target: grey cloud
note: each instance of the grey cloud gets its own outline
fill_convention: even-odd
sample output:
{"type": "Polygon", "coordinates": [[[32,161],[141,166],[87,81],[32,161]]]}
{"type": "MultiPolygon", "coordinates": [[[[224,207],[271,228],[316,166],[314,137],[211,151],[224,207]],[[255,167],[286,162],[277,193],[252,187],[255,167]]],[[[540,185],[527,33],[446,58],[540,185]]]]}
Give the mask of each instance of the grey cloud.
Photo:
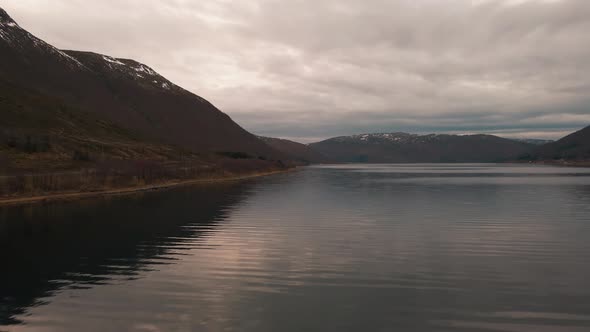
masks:
{"type": "Polygon", "coordinates": [[[371,0],[306,0],[198,1],[176,0],[106,0],[95,2],[76,0],[5,0],[2,4],[25,28],[59,47],[90,50],[145,62],[172,80],[211,101],[249,130],[261,134],[294,138],[305,141],[339,135],[377,131],[448,132],[486,132],[510,135],[554,137],[590,124],[590,47],[590,2],[586,0],[473,1],[469,0],[371,0]]]}

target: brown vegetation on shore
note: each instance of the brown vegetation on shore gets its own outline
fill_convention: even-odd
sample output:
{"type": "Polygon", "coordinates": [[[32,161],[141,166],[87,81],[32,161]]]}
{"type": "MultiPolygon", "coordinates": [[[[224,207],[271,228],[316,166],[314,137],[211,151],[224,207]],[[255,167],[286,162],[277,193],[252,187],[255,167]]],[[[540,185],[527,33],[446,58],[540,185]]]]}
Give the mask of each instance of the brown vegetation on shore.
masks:
{"type": "Polygon", "coordinates": [[[160,189],[179,185],[228,180],[235,180],[287,171],[293,168],[286,165],[279,161],[270,161],[247,159],[226,159],[217,160],[215,164],[209,164],[189,162],[178,162],[162,163],[142,161],[133,161],[118,163],[117,167],[103,165],[74,171],[0,176],[0,205],[26,203],[59,199],[68,199],[102,195],[124,194],[141,191],[160,189]]]}

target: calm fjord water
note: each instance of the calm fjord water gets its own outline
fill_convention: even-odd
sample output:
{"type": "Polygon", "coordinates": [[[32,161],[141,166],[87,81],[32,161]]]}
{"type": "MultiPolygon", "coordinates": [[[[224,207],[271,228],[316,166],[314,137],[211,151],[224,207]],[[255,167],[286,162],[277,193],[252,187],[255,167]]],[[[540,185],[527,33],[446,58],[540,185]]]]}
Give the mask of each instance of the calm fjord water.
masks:
{"type": "Polygon", "coordinates": [[[403,331],[590,331],[590,169],[513,165],[452,165],[354,165],[309,167],[300,171],[236,183],[184,188],[135,196],[21,207],[0,208],[0,331],[403,331]]]}

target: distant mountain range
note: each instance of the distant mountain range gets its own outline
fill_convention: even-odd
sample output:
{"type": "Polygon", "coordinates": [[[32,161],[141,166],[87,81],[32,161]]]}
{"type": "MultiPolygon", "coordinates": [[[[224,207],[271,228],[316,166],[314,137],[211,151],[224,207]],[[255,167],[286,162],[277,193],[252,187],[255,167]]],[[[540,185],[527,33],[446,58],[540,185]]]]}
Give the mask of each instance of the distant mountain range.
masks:
{"type": "Polygon", "coordinates": [[[426,163],[447,162],[522,162],[526,161],[537,162],[554,162],[558,161],[569,162],[590,162],[590,129],[588,127],[556,141],[543,139],[513,139],[503,138],[491,135],[459,135],[437,134],[420,135],[400,132],[388,133],[373,133],[335,137],[317,143],[303,144],[283,139],[264,137],[258,137],[274,148],[282,152],[294,160],[306,163],[337,163],[341,162],[386,163],[413,163],[422,162],[426,163]]]}
{"type": "Polygon", "coordinates": [[[590,125],[557,141],[537,139],[510,139],[489,135],[457,135],[437,134],[421,135],[405,133],[378,133],[336,137],[308,145],[311,149],[319,153],[329,160],[339,162],[403,163],[424,162],[422,163],[451,162],[543,162],[586,163],[590,162],[590,125]]]}
{"type": "Polygon", "coordinates": [[[309,145],[315,150],[339,162],[401,163],[420,162],[426,163],[435,162],[496,162],[514,159],[532,150],[535,145],[489,135],[440,135],[436,134],[422,135],[403,133],[377,133],[337,137],[309,145]]]}

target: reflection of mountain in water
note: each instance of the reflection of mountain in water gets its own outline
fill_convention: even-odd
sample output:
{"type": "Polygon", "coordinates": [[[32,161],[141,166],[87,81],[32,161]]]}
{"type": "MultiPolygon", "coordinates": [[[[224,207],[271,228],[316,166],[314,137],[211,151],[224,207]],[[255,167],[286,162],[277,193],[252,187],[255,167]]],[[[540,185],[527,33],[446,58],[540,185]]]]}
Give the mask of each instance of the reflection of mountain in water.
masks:
{"type": "Polygon", "coordinates": [[[1,264],[0,285],[0,325],[23,323],[14,317],[25,313],[28,307],[44,304],[40,300],[65,287],[84,288],[111,282],[115,279],[128,279],[137,278],[141,272],[164,268],[175,261],[162,257],[174,249],[178,250],[183,243],[215,231],[215,226],[227,216],[229,210],[246,195],[249,185],[239,184],[182,189],[133,197],[124,197],[107,200],[91,201],[0,209],[0,258],[1,264]]]}

